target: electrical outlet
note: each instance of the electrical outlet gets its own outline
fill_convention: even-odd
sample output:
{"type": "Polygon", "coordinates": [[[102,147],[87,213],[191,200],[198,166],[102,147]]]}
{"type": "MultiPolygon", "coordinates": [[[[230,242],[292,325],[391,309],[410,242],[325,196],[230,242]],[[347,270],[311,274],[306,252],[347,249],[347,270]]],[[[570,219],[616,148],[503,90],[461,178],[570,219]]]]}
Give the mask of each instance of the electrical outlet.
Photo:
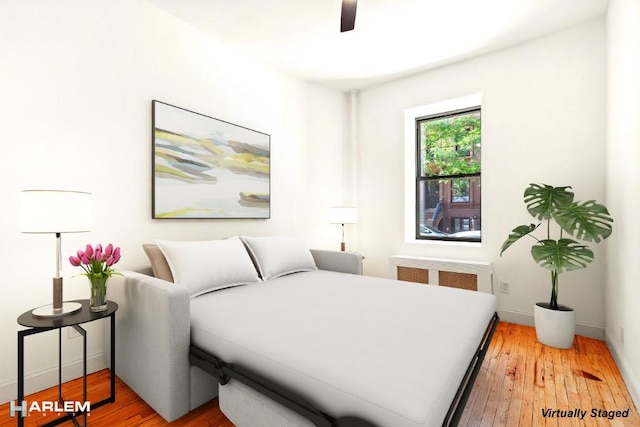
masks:
{"type": "Polygon", "coordinates": [[[505,281],[501,281],[500,284],[500,289],[501,293],[505,294],[509,294],[509,282],[505,281]]]}
{"type": "Polygon", "coordinates": [[[624,327],[622,326],[620,326],[620,330],[619,332],[621,344],[624,345],[624,327]]]}
{"type": "Polygon", "coordinates": [[[67,332],[69,340],[70,339],[81,337],[81,335],[75,328],[71,327],[67,327],[67,332]]]}

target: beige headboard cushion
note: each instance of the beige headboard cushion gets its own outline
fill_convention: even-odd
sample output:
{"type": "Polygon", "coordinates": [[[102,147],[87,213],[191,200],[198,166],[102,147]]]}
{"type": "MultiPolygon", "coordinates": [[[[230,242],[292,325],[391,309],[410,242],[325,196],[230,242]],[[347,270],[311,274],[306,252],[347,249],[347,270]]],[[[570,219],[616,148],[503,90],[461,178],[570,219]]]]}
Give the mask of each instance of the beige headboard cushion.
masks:
{"type": "Polygon", "coordinates": [[[143,248],[146,254],[149,259],[154,276],[157,278],[173,283],[174,279],[172,275],[171,270],[166,259],[164,255],[160,249],[157,244],[142,244],[143,248]]]}

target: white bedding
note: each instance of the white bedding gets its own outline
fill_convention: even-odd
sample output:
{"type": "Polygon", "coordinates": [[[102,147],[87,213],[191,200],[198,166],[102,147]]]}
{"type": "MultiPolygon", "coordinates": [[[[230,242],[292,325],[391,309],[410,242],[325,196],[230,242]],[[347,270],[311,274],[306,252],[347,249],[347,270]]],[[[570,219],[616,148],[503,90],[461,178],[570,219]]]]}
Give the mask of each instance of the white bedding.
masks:
{"type": "Polygon", "coordinates": [[[319,270],[293,274],[261,283],[220,290],[191,299],[191,343],[227,362],[251,369],[298,392],[332,417],[359,416],[380,426],[440,426],[487,326],[496,309],[496,297],[490,294],[319,270]]]}

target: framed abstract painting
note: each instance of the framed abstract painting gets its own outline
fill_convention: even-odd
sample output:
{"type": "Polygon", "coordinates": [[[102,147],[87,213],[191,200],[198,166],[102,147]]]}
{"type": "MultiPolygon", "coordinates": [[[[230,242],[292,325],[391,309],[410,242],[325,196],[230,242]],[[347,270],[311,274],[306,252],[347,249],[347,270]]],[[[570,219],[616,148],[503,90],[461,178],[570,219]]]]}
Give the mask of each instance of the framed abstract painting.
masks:
{"type": "Polygon", "coordinates": [[[263,219],[270,218],[270,135],[154,100],[152,106],[153,181],[152,188],[152,217],[156,219],[179,218],[246,218],[263,219]]]}

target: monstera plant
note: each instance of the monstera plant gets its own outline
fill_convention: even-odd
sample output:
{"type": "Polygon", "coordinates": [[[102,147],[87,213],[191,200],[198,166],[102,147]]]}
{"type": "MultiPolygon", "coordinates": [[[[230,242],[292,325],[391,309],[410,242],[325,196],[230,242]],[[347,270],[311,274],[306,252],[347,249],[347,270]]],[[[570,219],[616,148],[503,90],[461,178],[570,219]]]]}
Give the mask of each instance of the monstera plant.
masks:
{"type": "MultiPolygon", "coordinates": [[[[575,314],[572,308],[558,304],[558,283],[559,275],[564,272],[586,268],[594,259],[593,251],[582,242],[591,242],[598,243],[611,235],[613,220],[605,206],[593,200],[582,202],[574,200],[574,194],[569,186],[555,187],[544,184],[529,184],[524,193],[524,199],[528,212],[540,222],[527,225],[521,225],[513,229],[503,244],[500,252],[500,256],[517,241],[526,236],[535,240],[530,251],[535,262],[543,268],[550,271],[551,279],[551,297],[549,303],[536,303],[534,310],[534,318],[539,340],[544,343],[538,325],[542,323],[542,317],[537,316],[558,316],[550,313],[544,314],[543,309],[560,312],[569,312],[573,318],[573,324],[561,344],[554,340],[549,345],[562,348],[569,348],[573,340],[575,325],[575,314]],[[544,229],[543,237],[536,237],[534,231],[544,229]]],[[[551,329],[561,329],[558,318],[554,317],[549,321],[551,329]]]]}

